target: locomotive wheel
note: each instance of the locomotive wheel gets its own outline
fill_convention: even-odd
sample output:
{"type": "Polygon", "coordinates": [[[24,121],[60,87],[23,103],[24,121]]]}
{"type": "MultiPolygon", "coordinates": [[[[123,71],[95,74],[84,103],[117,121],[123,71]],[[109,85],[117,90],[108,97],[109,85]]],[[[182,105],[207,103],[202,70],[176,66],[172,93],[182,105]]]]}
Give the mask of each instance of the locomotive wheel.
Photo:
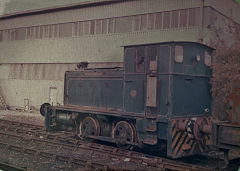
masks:
{"type": "Polygon", "coordinates": [[[49,107],[51,107],[51,105],[49,103],[45,103],[41,105],[40,110],[40,114],[45,117],[46,114],[49,107]]]}
{"type": "Polygon", "coordinates": [[[135,130],[133,126],[129,123],[125,121],[119,121],[114,128],[112,133],[112,137],[115,141],[118,147],[125,148],[123,149],[128,149],[132,146],[126,142],[134,142],[135,140],[136,131],[135,130]]]}
{"type": "Polygon", "coordinates": [[[90,135],[95,136],[99,136],[100,132],[100,128],[98,120],[92,117],[86,117],[86,119],[85,117],[81,123],[80,122],[79,131],[79,136],[84,138],[89,136],[90,135]]]}

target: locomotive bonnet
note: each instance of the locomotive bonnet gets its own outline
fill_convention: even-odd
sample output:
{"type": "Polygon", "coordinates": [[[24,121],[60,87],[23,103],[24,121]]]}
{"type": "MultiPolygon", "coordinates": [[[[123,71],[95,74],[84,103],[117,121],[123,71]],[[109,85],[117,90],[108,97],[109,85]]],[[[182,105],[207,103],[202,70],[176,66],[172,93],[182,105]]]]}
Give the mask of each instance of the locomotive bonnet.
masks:
{"type": "Polygon", "coordinates": [[[79,69],[72,71],[66,71],[64,83],[64,105],[58,106],[52,106],[45,102],[40,109],[41,114],[45,117],[46,130],[60,130],[69,129],[73,131],[81,138],[90,138],[115,143],[122,148],[151,146],[170,157],[175,158],[197,154],[210,150],[212,146],[219,148],[228,150],[234,148],[240,148],[239,126],[230,124],[225,124],[214,119],[211,114],[211,107],[210,78],[212,73],[211,68],[212,56],[214,49],[205,45],[194,42],[166,42],[162,43],[125,46],[123,68],[95,68],[79,67],[79,69]],[[230,137],[238,137],[230,140],[226,140],[223,135],[227,132],[230,137]]]}

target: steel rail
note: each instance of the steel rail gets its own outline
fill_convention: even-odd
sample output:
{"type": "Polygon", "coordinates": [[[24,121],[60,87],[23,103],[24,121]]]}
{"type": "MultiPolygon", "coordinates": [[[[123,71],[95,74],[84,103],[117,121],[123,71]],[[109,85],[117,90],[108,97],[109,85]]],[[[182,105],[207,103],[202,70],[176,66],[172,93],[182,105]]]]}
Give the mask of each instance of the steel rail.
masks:
{"type": "MultiPolygon", "coordinates": [[[[1,146],[4,146],[5,149],[13,150],[18,151],[22,153],[29,152],[29,151],[35,155],[40,154],[40,155],[53,156],[49,158],[52,158],[58,160],[60,157],[60,159],[64,159],[68,162],[70,161],[74,161],[75,162],[79,160],[82,162],[88,162],[89,164],[89,160],[85,159],[79,159],[81,158],[75,156],[75,154],[79,154],[82,150],[83,151],[94,156],[94,155],[99,156],[102,158],[106,157],[106,161],[112,158],[116,158],[116,155],[122,162],[126,157],[122,154],[114,153],[114,154],[108,151],[106,151],[102,149],[91,148],[80,145],[80,146],[76,145],[72,145],[46,140],[40,139],[33,137],[29,137],[31,136],[24,137],[20,135],[16,135],[0,131],[0,136],[3,137],[0,141],[1,146]],[[53,149],[56,149],[56,151],[66,151],[70,153],[72,154],[69,156],[64,155],[54,152],[49,152],[53,150],[48,151],[47,147],[50,147],[53,149]],[[24,142],[26,147],[18,145],[20,142],[24,142]],[[7,143],[6,141],[10,139],[12,143],[7,143]],[[43,151],[42,147],[46,147],[43,151]],[[28,147],[30,146],[31,148],[28,147]],[[38,149],[36,148],[39,147],[38,149]]],[[[138,168],[143,168],[147,169],[149,166],[151,169],[155,169],[158,167],[151,165],[153,163],[146,163],[147,161],[143,164],[143,161],[138,157],[132,157],[128,156],[129,160],[131,160],[131,165],[142,166],[138,168]]],[[[104,163],[106,164],[90,161],[91,165],[97,165],[102,166],[99,168],[104,168],[108,167],[111,169],[117,170],[122,169],[122,167],[118,167],[114,165],[111,166],[111,163],[104,163]]]]}
{"type": "Polygon", "coordinates": [[[8,163],[2,162],[0,162],[0,170],[3,170],[1,169],[8,171],[28,171],[26,169],[18,167],[8,163]]]}
{"type": "Polygon", "coordinates": [[[50,152],[42,151],[30,148],[19,146],[21,145],[9,145],[8,143],[4,143],[0,142],[1,149],[2,148],[4,148],[4,150],[8,150],[22,153],[31,155],[35,157],[43,157],[60,161],[63,161],[68,163],[68,165],[71,164],[77,164],[85,168],[92,169],[101,169],[106,170],[108,169],[108,165],[105,165],[100,163],[92,162],[87,161],[89,160],[76,158],[69,156],[53,153],[55,152],[50,152]]]}

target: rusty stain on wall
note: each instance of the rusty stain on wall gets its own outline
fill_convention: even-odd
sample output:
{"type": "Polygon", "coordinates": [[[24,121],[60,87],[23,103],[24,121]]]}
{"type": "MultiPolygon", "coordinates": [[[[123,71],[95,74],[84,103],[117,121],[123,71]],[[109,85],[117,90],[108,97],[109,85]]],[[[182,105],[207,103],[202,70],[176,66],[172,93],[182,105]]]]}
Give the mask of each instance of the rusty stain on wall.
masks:
{"type": "Polygon", "coordinates": [[[230,105],[232,109],[229,116],[230,121],[234,122],[232,123],[236,123],[240,124],[240,80],[237,81],[236,80],[232,91],[232,92],[230,96],[230,105]]]}

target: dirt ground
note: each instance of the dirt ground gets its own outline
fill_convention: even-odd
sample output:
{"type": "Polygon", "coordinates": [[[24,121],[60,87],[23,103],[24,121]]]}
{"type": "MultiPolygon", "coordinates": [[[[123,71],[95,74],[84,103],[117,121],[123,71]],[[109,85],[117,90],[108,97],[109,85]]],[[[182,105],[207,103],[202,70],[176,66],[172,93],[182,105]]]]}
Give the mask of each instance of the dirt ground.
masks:
{"type": "Polygon", "coordinates": [[[28,123],[38,125],[44,126],[44,117],[37,111],[27,111],[7,110],[0,110],[0,119],[4,119],[14,121],[25,123],[28,123]]]}

